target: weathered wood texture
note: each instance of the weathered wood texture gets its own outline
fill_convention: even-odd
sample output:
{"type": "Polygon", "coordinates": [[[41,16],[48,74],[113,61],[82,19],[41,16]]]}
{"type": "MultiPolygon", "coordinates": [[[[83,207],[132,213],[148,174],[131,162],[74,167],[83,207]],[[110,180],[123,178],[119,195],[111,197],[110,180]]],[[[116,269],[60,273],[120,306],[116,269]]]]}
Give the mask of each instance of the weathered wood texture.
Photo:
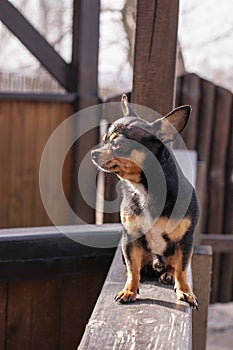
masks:
{"type": "MultiPolygon", "coordinates": [[[[0,230],[0,346],[0,350],[22,349],[35,350],[39,349],[52,350],[75,349],[78,345],[91,312],[94,306],[113,256],[114,248],[104,249],[93,248],[81,245],[66,237],[53,227],[0,230]]],[[[117,243],[119,239],[119,226],[104,226],[89,230],[83,226],[69,227],[69,232],[77,238],[86,235],[91,239],[96,234],[107,240],[111,237],[117,243]]]]}
{"type": "Polygon", "coordinates": [[[118,249],[98,300],[91,317],[88,323],[82,340],[78,348],[79,350],[92,349],[149,349],[166,349],[170,348],[179,349],[191,349],[191,343],[192,339],[191,332],[191,309],[185,302],[178,301],[175,293],[172,288],[163,286],[155,282],[147,282],[141,283],[140,290],[137,301],[133,304],[124,305],[116,303],[114,299],[115,294],[124,287],[125,279],[125,269],[122,263],[120,247],[118,249]]]}
{"type": "MultiPolygon", "coordinates": [[[[55,102],[20,101],[0,100],[0,166],[1,170],[0,185],[1,200],[0,205],[0,227],[10,227],[46,225],[51,223],[43,207],[40,195],[39,186],[39,170],[40,162],[43,150],[50,136],[58,125],[64,120],[71,115],[73,110],[71,104],[55,102]]],[[[71,154],[68,154],[64,165],[63,174],[63,183],[66,194],[69,200],[70,194],[71,154]]],[[[48,186],[55,180],[48,176],[48,186]]],[[[64,139],[68,137],[68,135],[64,135],[64,139]]],[[[59,203],[56,204],[59,211],[59,203]]],[[[51,159],[55,156],[51,154],[51,159]]],[[[60,208],[62,218],[62,208],[60,208]]]]}
{"type": "Polygon", "coordinates": [[[172,108],[174,99],[175,64],[176,60],[177,35],[178,13],[178,0],[171,1],[167,0],[154,0],[150,1],[142,0],[137,2],[137,13],[136,28],[135,47],[134,72],[132,98],[132,102],[149,107],[161,114],[165,114],[172,108]]]}
{"type": "Polygon", "coordinates": [[[192,338],[193,350],[205,350],[206,348],[207,325],[208,317],[208,309],[210,298],[211,281],[212,265],[212,250],[210,246],[195,246],[194,252],[192,260],[192,274],[193,278],[194,292],[198,297],[199,302],[199,306],[198,313],[194,312],[192,316],[192,338]]]}
{"type": "MultiPolygon", "coordinates": [[[[197,188],[199,196],[201,208],[201,216],[198,228],[198,232],[213,234],[232,234],[233,230],[232,211],[232,200],[233,196],[232,177],[232,111],[232,93],[205,80],[193,74],[188,74],[177,79],[177,92],[176,105],[185,104],[191,104],[193,111],[185,131],[182,135],[185,143],[189,148],[197,150],[198,154],[198,159],[202,164],[199,169],[197,188]]],[[[226,248],[227,254],[224,253],[220,255],[219,250],[213,240],[214,257],[213,262],[212,289],[211,302],[232,300],[233,287],[233,252],[226,248]]],[[[211,246],[211,239],[207,240],[211,246]]]]}

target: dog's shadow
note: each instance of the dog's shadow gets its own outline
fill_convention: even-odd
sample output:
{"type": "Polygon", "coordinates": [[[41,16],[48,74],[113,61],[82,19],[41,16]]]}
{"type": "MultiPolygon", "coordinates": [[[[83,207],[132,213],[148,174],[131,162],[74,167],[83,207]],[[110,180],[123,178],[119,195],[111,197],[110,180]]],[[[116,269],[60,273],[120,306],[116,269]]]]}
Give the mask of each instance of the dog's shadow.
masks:
{"type": "Polygon", "coordinates": [[[139,296],[135,303],[138,305],[156,305],[160,306],[174,310],[180,311],[182,312],[186,312],[189,307],[189,305],[184,304],[181,302],[174,302],[162,300],[149,298],[141,298],[139,296]]]}

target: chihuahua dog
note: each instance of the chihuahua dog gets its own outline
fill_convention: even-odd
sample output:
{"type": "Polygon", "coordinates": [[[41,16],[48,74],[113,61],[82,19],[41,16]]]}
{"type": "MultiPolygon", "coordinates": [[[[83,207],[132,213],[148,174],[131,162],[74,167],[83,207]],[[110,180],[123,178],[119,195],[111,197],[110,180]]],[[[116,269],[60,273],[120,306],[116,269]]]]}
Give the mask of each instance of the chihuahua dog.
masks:
{"type": "Polygon", "coordinates": [[[122,186],[121,220],[123,228],[122,239],[122,251],[127,270],[127,279],[124,289],[117,294],[115,299],[122,303],[134,302],[139,291],[140,273],[142,268],[147,265],[161,271],[160,280],[165,283],[174,283],[174,288],[179,300],[187,301],[193,308],[198,308],[198,301],[189,285],[187,277],[188,266],[192,256],[193,244],[193,234],[198,218],[198,206],[195,191],[190,183],[183,174],[167,144],[168,142],[173,141],[184,128],[191,112],[191,107],[186,105],[176,108],[165,116],[152,123],[146,121],[137,115],[124,94],[121,99],[123,116],[111,124],[102,140],[105,145],[92,151],[92,161],[104,172],[114,173],[120,178],[122,186]]]}

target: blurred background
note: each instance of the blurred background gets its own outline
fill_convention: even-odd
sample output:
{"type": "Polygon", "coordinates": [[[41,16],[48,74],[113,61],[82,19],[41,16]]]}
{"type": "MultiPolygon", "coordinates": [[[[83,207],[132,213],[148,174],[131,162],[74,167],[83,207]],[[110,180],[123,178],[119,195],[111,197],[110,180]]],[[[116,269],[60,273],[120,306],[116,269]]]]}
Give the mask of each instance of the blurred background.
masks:
{"type": "MultiPolygon", "coordinates": [[[[101,102],[119,101],[121,92],[129,93],[129,99],[133,90],[135,41],[137,16],[137,0],[100,0],[100,8],[97,0],[92,3],[96,5],[79,10],[78,0],[11,0],[10,2],[49,44],[51,56],[47,57],[37,52],[44,64],[35,57],[12,32],[14,21],[7,14],[10,7],[4,8],[4,14],[0,12],[0,38],[0,167],[1,171],[0,184],[0,228],[47,226],[52,224],[41,202],[38,179],[39,168],[42,152],[49,137],[59,124],[79,109],[101,102]],[[88,17],[92,24],[84,22],[89,9],[88,17]],[[85,30],[88,37],[79,38],[85,30]]],[[[175,105],[188,104],[192,106],[192,118],[183,136],[187,148],[197,152],[197,189],[201,210],[201,216],[197,230],[198,243],[207,242],[213,246],[214,255],[211,294],[211,302],[229,302],[224,309],[212,305],[210,328],[209,349],[231,349],[233,316],[228,312],[232,307],[233,293],[233,256],[232,245],[233,223],[232,217],[233,165],[233,136],[232,116],[233,70],[233,0],[180,0],[175,85],[175,105]],[[219,333],[230,333],[225,343],[220,348],[216,345],[219,333]],[[220,241],[215,237],[210,241],[204,236],[219,235],[220,241]]],[[[84,202],[77,186],[77,177],[79,166],[87,152],[99,142],[99,129],[91,131],[75,144],[67,155],[63,168],[63,186],[67,199],[72,207],[86,223],[96,223],[96,212],[84,202]]],[[[110,176],[102,179],[102,188],[106,200],[111,201],[117,197],[115,189],[116,179],[110,176]]],[[[58,197],[51,195],[51,201],[56,202],[56,208],[61,224],[66,224],[68,220],[58,197]]],[[[119,222],[119,212],[112,215],[104,212],[99,223],[110,223],[119,222]]],[[[91,182],[92,177],[87,176],[86,185],[90,197],[95,199],[96,189],[91,182]]],[[[56,188],[56,182],[52,176],[48,177],[48,189],[56,188]]],[[[91,163],[85,171],[90,175],[93,171],[91,163]]],[[[85,120],[79,120],[80,125],[85,124],[85,120]]],[[[19,30],[22,23],[16,21],[19,30]]],[[[69,129],[63,140],[69,137],[69,129]]],[[[110,123],[115,116],[108,117],[110,123]]],[[[0,6],[9,3],[4,0],[0,6]]],[[[177,143],[174,148],[181,148],[177,143]]],[[[153,103],[147,107],[153,108],[153,103]]],[[[99,116],[93,116],[98,120],[99,116]]]]}
{"type": "MultiPolygon", "coordinates": [[[[185,0],[181,0],[180,4],[178,37],[180,50],[178,74],[182,74],[185,71],[194,73],[232,91],[233,87],[233,21],[232,17],[233,7],[233,2],[229,0],[185,0]]],[[[136,10],[136,0],[120,0],[116,1],[106,0],[101,0],[99,52],[99,73],[98,77],[100,96],[104,99],[122,92],[132,91],[133,64],[136,10]]],[[[0,90],[7,91],[65,92],[47,72],[38,61],[4,25],[0,22],[0,90]]],[[[72,34],[73,0],[61,0],[57,2],[52,0],[12,0],[11,3],[15,5],[22,13],[48,41],[67,62],[71,62],[72,48],[72,34]]]]}

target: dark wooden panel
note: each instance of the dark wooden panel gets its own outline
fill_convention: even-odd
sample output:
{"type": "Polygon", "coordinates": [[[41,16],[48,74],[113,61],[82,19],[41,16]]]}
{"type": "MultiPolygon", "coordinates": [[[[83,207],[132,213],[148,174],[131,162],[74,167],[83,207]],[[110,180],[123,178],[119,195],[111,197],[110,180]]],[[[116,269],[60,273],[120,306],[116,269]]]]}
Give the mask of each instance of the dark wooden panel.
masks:
{"type": "Polygon", "coordinates": [[[6,331],[6,322],[7,304],[7,285],[3,283],[1,283],[0,286],[0,349],[5,349],[6,331]]]}
{"type": "Polygon", "coordinates": [[[148,0],[142,0],[137,2],[137,15],[135,47],[134,74],[133,85],[132,102],[144,105],[153,109],[162,114],[166,113],[173,107],[173,94],[175,74],[176,51],[177,39],[178,5],[178,1],[160,0],[146,1],[148,0]]]}
{"type": "Polygon", "coordinates": [[[9,193],[9,175],[10,171],[9,164],[9,154],[10,132],[10,122],[9,115],[10,105],[8,101],[1,101],[0,106],[0,134],[1,132],[0,141],[0,167],[1,171],[0,182],[0,191],[1,195],[0,206],[0,227],[2,227],[8,222],[9,218],[9,211],[8,213],[9,207],[8,203],[9,193]]]}
{"type": "Polygon", "coordinates": [[[10,144],[8,158],[9,156],[8,191],[8,208],[9,218],[7,223],[7,227],[9,224],[13,227],[17,226],[21,222],[22,216],[22,206],[23,202],[22,185],[23,185],[22,178],[22,162],[23,156],[22,151],[22,147],[23,123],[23,111],[22,107],[16,102],[12,102],[8,117],[10,118],[9,129],[10,127],[9,136],[9,140],[10,144]]]}
{"type": "Polygon", "coordinates": [[[91,313],[103,284],[105,277],[105,273],[107,273],[107,269],[100,271],[97,267],[93,265],[94,269],[88,274],[78,279],[69,279],[63,280],[61,302],[61,318],[60,339],[59,341],[60,349],[76,349],[78,344],[80,341],[86,325],[91,314],[91,313]]]}
{"type": "Polygon", "coordinates": [[[77,93],[57,94],[36,93],[22,93],[6,92],[2,92],[1,90],[0,95],[0,101],[6,101],[4,100],[11,101],[25,101],[36,102],[34,101],[43,102],[50,102],[69,103],[73,103],[75,102],[77,98],[77,93]]]}
{"type": "MultiPolygon", "coordinates": [[[[224,207],[225,175],[225,164],[228,141],[228,137],[230,125],[232,101],[232,94],[228,91],[222,88],[217,87],[216,89],[215,112],[214,125],[211,144],[211,151],[209,173],[209,189],[208,212],[208,232],[213,232],[219,234],[223,233],[224,207]]],[[[212,295],[211,300],[215,301],[219,300],[220,286],[219,282],[220,276],[220,255],[214,254],[213,266],[212,295]]]]}
{"type": "Polygon", "coordinates": [[[194,292],[198,297],[199,303],[199,307],[198,312],[194,312],[192,316],[192,336],[193,350],[206,350],[207,323],[208,319],[208,309],[210,297],[211,284],[212,262],[212,250],[210,246],[196,246],[194,249],[194,254],[192,260],[192,270],[193,278],[194,292]]]}
{"type": "Polygon", "coordinates": [[[68,73],[69,67],[68,65],[53,48],[35,29],[23,16],[10,2],[6,0],[2,0],[0,3],[0,19],[8,28],[31,52],[43,65],[55,78],[62,86],[69,90],[70,86],[69,87],[68,73]]]}
{"type": "MultiPolygon", "coordinates": [[[[232,234],[233,230],[233,219],[232,215],[233,211],[233,183],[232,179],[233,161],[233,120],[231,117],[231,127],[229,131],[228,144],[226,159],[226,176],[225,181],[226,181],[224,201],[224,210],[223,229],[223,233],[227,235],[232,234]]],[[[220,292],[220,301],[224,302],[228,302],[232,300],[233,292],[233,246],[230,254],[224,254],[221,258],[220,286],[224,286],[220,292]]]]}
{"type": "Polygon", "coordinates": [[[182,137],[184,141],[187,148],[195,151],[197,142],[198,118],[200,98],[200,79],[197,75],[193,74],[188,74],[183,77],[182,91],[182,95],[180,99],[180,104],[184,105],[185,104],[191,105],[192,111],[186,127],[182,133],[182,137]]]}
{"type": "MultiPolygon", "coordinates": [[[[1,145],[0,150],[0,160],[1,170],[0,187],[1,191],[0,218],[0,227],[17,227],[41,225],[47,225],[51,223],[45,211],[41,200],[39,188],[39,170],[40,162],[43,150],[50,136],[57,126],[66,118],[72,114],[74,108],[70,104],[54,102],[24,101],[0,101],[0,121],[1,125],[0,138],[1,145]]],[[[67,196],[70,197],[71,169],[71,155],[65,161],[63,182],[67,196]]],[[[67,222],[66,214],[60,207],[61,215],[61,221],[67,222]]],[[[69,139],[68,129],[66,135],[62,138],[61,145],[69,139]]],[[[48,175],[48,185],[51,176],[48,175]]]]}
{"type": "Polygon", "coordinates": [[[8,310],[7,315],[7,341],[6,343],[7,349],[42,349],[53,350],[57,349],[59,330],[59,318],[60,312],[59,308],[60,288],[60,281],[42,281],[40,282],[31,282],[13,283],[9,284],[8,310]]]}

